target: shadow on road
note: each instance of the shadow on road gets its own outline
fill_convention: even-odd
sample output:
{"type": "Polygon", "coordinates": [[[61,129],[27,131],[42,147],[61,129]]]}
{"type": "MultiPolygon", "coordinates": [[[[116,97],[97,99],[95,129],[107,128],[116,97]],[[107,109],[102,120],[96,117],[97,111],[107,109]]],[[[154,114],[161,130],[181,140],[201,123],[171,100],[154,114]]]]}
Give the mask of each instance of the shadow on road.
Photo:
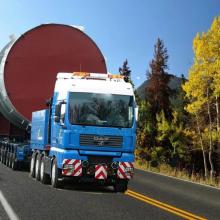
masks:
{"type": "MultiPolygon", "coordinates": [[[[104,185],[100,183],[95,183],[87,182],[89,183],[83,182],[75,182],[71,180],[65,180],[63,183],[62,188],[61,188],[58,190],[75,191],[87,193],[101,194],[105,193],[116,193],[113,188],[113,186],[110,186],[104,185]]],[[[17,170],[11,172],[20,173],[29,173],[30,168],[29,165],[30,164],[20,164],[17,170]]],[[[0,181],[3,181],[1,172],[0,175],[0,181]]],[[[8,169],[12,170],[9,168],[8,168],[8,169]]],[[[1,217],[0,219],[1,220],[1,217]]]]}
{"type": "Polygon", "coordinates": [[[101,185],[96,183],[74,183],[70,181],[69,182],[65,182],[63,188],[62,186],[62,190],[70,190],[83,192],[92,193],[115,193],[115,192],[112,186],[101,185]]]}

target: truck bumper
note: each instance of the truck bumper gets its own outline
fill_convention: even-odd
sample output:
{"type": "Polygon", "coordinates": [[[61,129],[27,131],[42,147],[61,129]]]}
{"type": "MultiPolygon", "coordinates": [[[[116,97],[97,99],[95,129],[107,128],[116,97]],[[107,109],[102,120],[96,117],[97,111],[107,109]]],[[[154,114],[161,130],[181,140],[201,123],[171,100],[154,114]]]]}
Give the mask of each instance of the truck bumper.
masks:
{"type": "Polygon", "coordinates": [[[96,180],[121,179],[131,179],[133,175],[134,171],[134,164],[133,166],[134,158],[134,152],[118,152],[92,151],[88,151],[68,150],[56,148],[52,147],[50,151],[50,157],[56,157],[58,164],[58,168],[62,170],[63,177],[76,177],[80,178],[83,177],[87,177],[92,178],[96,180]]]}
{"type": "Polygon", "coordinates": [[[62,170],[62,174],[63,176],[74,177],[85,177],[85,176],[96,179],[97,180],[118,179],[130,179],[133,177],[134,171],[134,167],[133,162],[113,162],[108,164],[102,163],[96,164],[85,161],[73,159],[64,159],[63,161],[62,170]]]}

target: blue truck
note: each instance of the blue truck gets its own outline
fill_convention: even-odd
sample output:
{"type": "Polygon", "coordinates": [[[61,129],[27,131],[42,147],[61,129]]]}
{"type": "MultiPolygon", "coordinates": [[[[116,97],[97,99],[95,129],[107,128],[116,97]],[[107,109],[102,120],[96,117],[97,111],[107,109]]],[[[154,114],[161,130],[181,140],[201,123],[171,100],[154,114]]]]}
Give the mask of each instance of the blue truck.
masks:
{"type": "Polygon", "coordinates": [[[72,73],[58,73],[53,96],[47,103],[47,108],[39,111],[33,112],[32,117],[29,143],[10,143],[6,140],[1,140],[0,161],[13,169],[18,169],[20,164],[25,163],[30,161],[30,176],[45,184],[51,183],[52,187],[59,188],[64,184],[66,179],[71,179],[76,182],[95,182],[113,186],[116,192],[124,192],[127,188],[128,182],[132,177],[134,173],[134,154],[136,139],[137,108],[133,88],[131,84],[125,81],[120,75],[104,74],[81,72],[76,72],[72,73]]]}

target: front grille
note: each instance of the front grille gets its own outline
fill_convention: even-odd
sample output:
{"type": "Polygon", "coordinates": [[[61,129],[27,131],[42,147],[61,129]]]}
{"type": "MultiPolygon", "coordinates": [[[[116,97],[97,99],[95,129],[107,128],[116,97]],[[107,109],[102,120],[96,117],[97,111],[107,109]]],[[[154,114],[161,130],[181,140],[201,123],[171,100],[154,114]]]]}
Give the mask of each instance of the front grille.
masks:
{"type": "Polygon", "coordinates": [[[83,146],[88,146],[109,147],[122,147],[123,142],[123,138],[122,136],[118,136],[102,135],[95,135],[85,134],[81,134],[80,137],[80,145],[83,146]]]}

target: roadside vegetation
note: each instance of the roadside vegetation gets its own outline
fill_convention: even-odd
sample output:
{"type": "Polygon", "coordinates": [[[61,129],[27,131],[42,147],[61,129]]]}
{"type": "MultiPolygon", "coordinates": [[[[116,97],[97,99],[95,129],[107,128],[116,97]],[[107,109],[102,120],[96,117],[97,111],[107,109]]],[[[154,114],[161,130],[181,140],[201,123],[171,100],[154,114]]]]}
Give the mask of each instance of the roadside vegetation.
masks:
{"type": "MultiPolygon", "coordinates": [[[[220,177],[220,114],[219,110],[220,94],[220,16],[215,18],[209,30],[204,33],[198,33],[193,40],[194,61],[188,73],[188,80],[182,75],[180,88],[172,89],[169,85],[170,81],[174,76],[168,72],[168,52],[162,40],[158,39],[154,48],[154,56],[149,65],[146,75],[148,82],[143,94],[136,93],[136,98],[139,108],[139,119],[137,131],[136,167],[143,169],[148,170],[207,184],[219,187],[220,177]]],[[[125,76],[127,81],[130,81],[130,77],[131,71],[128,66],[127,59],[120,70],[120,73],[125,76]]]]}

